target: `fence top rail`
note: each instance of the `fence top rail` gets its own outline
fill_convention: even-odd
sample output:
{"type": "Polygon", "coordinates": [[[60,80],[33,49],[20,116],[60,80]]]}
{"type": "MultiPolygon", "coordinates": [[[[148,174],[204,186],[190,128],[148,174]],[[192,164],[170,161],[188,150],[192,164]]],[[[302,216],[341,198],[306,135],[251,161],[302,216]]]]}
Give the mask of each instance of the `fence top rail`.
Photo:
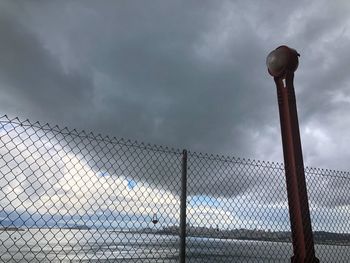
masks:
{"type": "Polygon", "coordinates": [[[203,153],[199,152],[195,152],[189,151],[189,155],[196,158],[214,161],[223,162],[228,162],[238,164],[261,167],[277,169],[284,169],[284,167],[283,163],[274,162],[268,161],[264,161],[247,158],[243,158],[231,156],[227,156],[218,154],[203,153]]]}
{"type": "MultiPolygon", "coordinates": [[[[170,147],[153,144],[145,143],[134,140],[119,138],[112,136],[97,134],[90,131],[71,129],[67,127],[62,128],[57,125],[52,125],[48,123],[44,124],[38,121],[33,122],[28,119],[23,120],[18,117],[11,118],[6,115],[0,115],[0,131],[3,130],[5,125],[9,124],[19,126],[25,128],[35,128],[45,132],[54,132],[62,135],[63,136],[71,136],[89,139],[101,142],[105,142],[118,145],[152,151],[182,155],[183,151],[177,148],[170,147]]],[[[188,151],[188,156],[206,160],[222,162],[227,162],[239,164],[274,169],[284,170],[284,164],[277,162],[257,160],[248,158],[243,158],[225,155],[188,151]]],[[[322,168],[318,168],[306,166],[305,169],[305,173],[317,176],[341,178],[342,179],[350,179],[350,172],[348,171],[335,170],[322,168]]]]}
{"type": "Polygon", "coordinates": [[[27,119],[22,121],[19,117],[10,118],[6,115],[2,115],[0,118],[0,131],[7,124],[19,126],[25,128],[35,128],[45,132],[55,132],[60,134],[64,136],[72,136],[76,137],[89,139],[101,142],[105,142],[113,144],[121,145],[129,147],[136,148],[158,152],[177,154],[181,154],[182,150],[165,146],[158,145],[152,144],[148,144],[134,140],[126,139],[122,138],[118,138],[106,135],[96,134],[92,132],[88,132],[84,130],[70,129],[67,127],[62,128],[57,125],[53,126],[48,123],[43,124],[38,121],[34,122],[27,119]]]}
{"type": "Polygon", "coordinates": [[[310,174],[316,176],[328,177],[332,177],[337,178],[350,180],[350,172],[348,171],[337,170],[321,168],[309,167],[305,167],[305,172],[306,174],[310,174]]]}

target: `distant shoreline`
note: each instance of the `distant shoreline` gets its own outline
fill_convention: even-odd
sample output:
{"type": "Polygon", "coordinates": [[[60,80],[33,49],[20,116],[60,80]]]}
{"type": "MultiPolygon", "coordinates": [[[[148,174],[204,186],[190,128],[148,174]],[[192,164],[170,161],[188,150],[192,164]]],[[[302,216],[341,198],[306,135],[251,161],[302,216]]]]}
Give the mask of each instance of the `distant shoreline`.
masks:
{"type": "Polygon", "coordinates": [[[0,231],[25,231],[25,229],[16,227],[2,227],[4,228],[0,228],[0,231]]]}
{"type": "MultiPolygon", "coordinates": [[[[282,243],[292,243],[291,239],[286,237],[282,238],[263,237],[233,236],[222,235],[222,237],[219,233],[216,235],[210,235],[195,233],[187,233],[187,237],[198,238],[209,238],[225,240],[253,241],[275,242],[282,243]]],[[[157,235],[174,236],[178,238],[179,234],[173,231],[159,230],[144,229],[140,230],[126,230],[106,229],[107,231],[119,233],[140,234],[153,234],[157,235]]],[[[99,229],[94,229],[83,226],[77,226],[75,227],[42,227],[30,228],[8,227],[4,227],[0,228],[0,232],[2,231],[15,232],[22,232],[28,230],[35,229],[42,230],[46,229],[69,230],[97,230],[99,229]]],[[[335,239],[321,240],[320,236],[316,235],[320,232],[315,232],[315,245],[325,245],[346,246],[350,246],[350,240],[339,240],[335,239]]],[[[342,236],[343,234],[327,233],[329,234],[342,236]]],[[[287,232],[284,234],[288,234],[287,232]]]]}
{"type": "MultiPolygon", "coordinates": [[[[242,237],[237,237],[217,236],[212,236],[188,234],[187,235],[186,237],[199,238],[210,238],[224,240],[229,240],[250,241],[260,241],[267,242],[286,243],[292,243],[292,239],[282,239],[266,238],[262,238],[242,237]]],[[[324,245],[345,246],[350,246],[350,239],[349,241],[329,240],[320,240],[314,239],[315,244],[318,245],[324,245]]],[[[154,234],[163,235],[180,236],[178,235],[173,233],[159,232],[154,232],[154,234]]]]}
{"type": "MultiPolygon", "coordinates": [[[[196,233],[187,233],[187,237],[198,238],[209,238],[225,240],[253,241],[275,242],[280,243],[292,243],[291,237],[289,238],[290,233],[285,232],[285,236],[280,238],[266,237],[231,236],[220,235],[208,235],[196,233]]],[[[159,235],[172,236],[179,237],[179,234],[173,231],[172,231],[144,229],[142,230],[113,230],[111,231],[120,233],[141,234],[152,234],[159,235]]],[[[327,245],[346,246],[350,246],[350,240],[338,240],[334,239],[322,240],[319,236],[315,238],[315,244],[320,245],[327,245]]],[[[315,232],[316,236],[320,232],[315,232]]],[[[335,234],[340,236],[343,234],[335,234]]]]}
{"type": "Polygon", "coordinates": [[[24,231],[32,229],[46,230],[49,229],[57,229],[74,230],[91,230],[91,228],[82,226],[83,227],[30,227],[26,228],[12,227],[4,227],[0,228],[0,231],[24,231]]]}

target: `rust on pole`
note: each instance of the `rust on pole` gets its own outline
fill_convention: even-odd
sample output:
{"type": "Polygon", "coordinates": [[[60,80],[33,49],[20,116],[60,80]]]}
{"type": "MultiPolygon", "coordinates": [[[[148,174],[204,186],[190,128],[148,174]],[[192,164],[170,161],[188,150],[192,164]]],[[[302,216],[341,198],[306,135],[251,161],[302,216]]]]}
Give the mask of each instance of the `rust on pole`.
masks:
{"type": "Polygon", "coordinates": [[[292,232],[293,250],[294,254],[290,261],[294,263],[319,262],[315,255],[314,243],[308,201],[301,144],[296,102],[293,80],[294,80],[294,73],[298,66],[298,58],[299,54],[293,49],[286,46],[280,46],[269,54],[266,61],[268,72],[273,76],[276,85],[280,120],[286,180],[290,219],[292,232]]]}

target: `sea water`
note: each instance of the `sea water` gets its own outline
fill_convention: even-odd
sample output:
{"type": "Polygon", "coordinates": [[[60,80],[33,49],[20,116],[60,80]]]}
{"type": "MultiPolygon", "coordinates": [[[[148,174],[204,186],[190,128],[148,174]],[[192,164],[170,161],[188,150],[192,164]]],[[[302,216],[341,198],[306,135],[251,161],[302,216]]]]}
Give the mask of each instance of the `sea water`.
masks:
{"type": "MultiPolygon", "coordinates": [[[[160,235],[152,233],[144,233],[104,230],[53,229],[29,229],[22,231],[0,231],[0,262],[121,262],[136,262],[149,263],[162,262],[167,263],[179,261],[179,240],[178,236],[160,235]]],[[[253,241],[188,237],[186,250],[187,262],[193,263],[238,262],[289,262],[292,254],[292,247],[291,243],[257,241],[253,241]]],[[[316,253],[321,262],[350,262],[350,246],[316,245],[316,253]]]]}

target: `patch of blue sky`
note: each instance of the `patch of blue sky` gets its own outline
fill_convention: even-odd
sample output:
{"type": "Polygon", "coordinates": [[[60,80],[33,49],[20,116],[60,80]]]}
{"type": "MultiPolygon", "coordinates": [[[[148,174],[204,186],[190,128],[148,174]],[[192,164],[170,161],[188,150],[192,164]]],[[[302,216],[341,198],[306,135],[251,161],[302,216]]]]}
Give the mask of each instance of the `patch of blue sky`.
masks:
{"type": "Polygon", "coordinates": [[[130,190],[134,189],[137,185],[136,181],[135,181],[131,179],[127,179],[127,186],[130,190]]]}
{"type": "Polygon", "coordinates": [[[203,205],[213,207],[217,207],[221,204],[220,203],[216,198],[210,196],[204,195],[197,195],[189,197],[189,202],[191,206],[199,206],[203,205]]]}
{"type": "Polygon", "coordinates": [[[100,171],[96,173],[98,174],[96,175],[103,177],[110,176],[110,174],[106,171],[100,171]]]}

